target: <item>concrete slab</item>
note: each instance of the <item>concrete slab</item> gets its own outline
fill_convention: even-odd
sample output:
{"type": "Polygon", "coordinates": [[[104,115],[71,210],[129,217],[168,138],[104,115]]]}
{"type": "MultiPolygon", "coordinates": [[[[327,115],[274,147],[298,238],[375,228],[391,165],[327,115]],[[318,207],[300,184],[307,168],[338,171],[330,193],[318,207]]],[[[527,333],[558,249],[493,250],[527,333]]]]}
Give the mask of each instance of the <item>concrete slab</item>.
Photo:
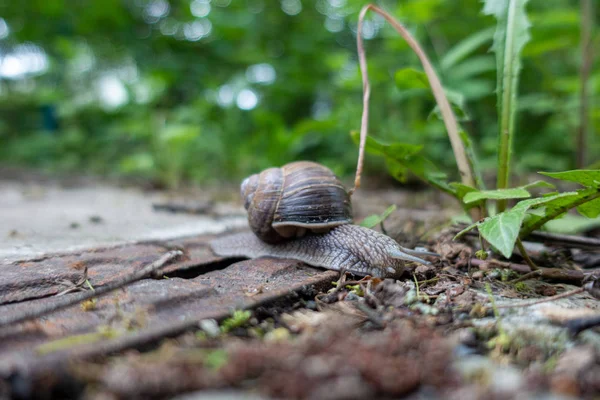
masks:
{"type": "Polygon", "coordinates": [[[42,183],[20,182],[12,180],[0,180],[0,263],[37,257],[49,252],[66,252],[135,242],[143,240],[162,240],[191,235],[220,233],[228,229],[247,226],[246,218],[242,207],[238,205],[219,204],[220,209],[214,216],[161,212],[153,210],[153,203],[167,200],[167,194],[159,192],[149,192],[133,188],[121,188],[99,184],[70,188],[47,182],[42,183]]]}

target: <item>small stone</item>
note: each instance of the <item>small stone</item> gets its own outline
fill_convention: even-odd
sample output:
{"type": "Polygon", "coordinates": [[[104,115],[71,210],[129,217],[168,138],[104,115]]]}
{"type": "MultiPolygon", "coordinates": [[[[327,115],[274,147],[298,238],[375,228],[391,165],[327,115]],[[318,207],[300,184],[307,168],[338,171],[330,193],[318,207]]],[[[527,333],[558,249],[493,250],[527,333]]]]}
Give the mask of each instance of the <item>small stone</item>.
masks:
{"type": "Polygon", "coordinates": [[[288,329],[281,327],[273,330],[267,333],[264,338],[266,342],[275,342],[284,341],[289,339],[291,335],[288,329]]]}
{"type": "Polygon", "coordinates": [[[347,301],[357,301],[361,298],[358,295],[352,292],[349,292],[346,296],[344,300],[347,301]]]}
{"type": "Polygon", "coordinates": [[[218,324],[216,320],[212,319],[206,319],[201,321],[200,321],[199,325],[202,330],[210,337],[215,337],[219,336],[221,332],[218,324]]]}

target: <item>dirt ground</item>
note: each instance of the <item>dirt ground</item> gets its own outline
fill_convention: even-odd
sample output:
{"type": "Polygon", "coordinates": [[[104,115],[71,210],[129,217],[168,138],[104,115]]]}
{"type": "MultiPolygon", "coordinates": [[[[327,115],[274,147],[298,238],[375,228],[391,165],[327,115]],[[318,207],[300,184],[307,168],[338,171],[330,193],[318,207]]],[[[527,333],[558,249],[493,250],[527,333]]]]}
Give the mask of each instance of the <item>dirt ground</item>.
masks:
{"type": "Polygon", "coordinates": [[[459,213],[450,200],[427,191],[367,188],[353,198],[357,220],[396,204],[398,209],[385,222],[386,232],[406,247],[423,246],[441,255],[430,266],[411,264],[403,275],[385,279],[344,276],[289,260],[224,260],[210,254],[207,240],[247,226],[241,203],[230,187],[211,191],[185,190],[178,194],[89,182],[68,185],[63,181],[32,179],[4,179],[0,183],[0,236],[0,310],[0,398],[165,399],[321,399],[406,398],[495,399],[536,398],[545,399],[598,398],[600,394],[600,343],[598,291],[599,249],[592,235],[565,243],[565,237],[537,236],[524,243],[542,272],[534,274],[517,252],[507,261],[492,253],[485,261],[474,256],[480,245],[476,235],[452,240],[460,228],[450,223],[459,213]],[[168,265],[159,275],[147,275],[97,299],[85,281],[98,290],[143,268],[166,251],[181,251],[189,258],[168,265]],[[89,298],[34,318],[16,318],[69,298],[77,300],[89,293],[89,298]]]}

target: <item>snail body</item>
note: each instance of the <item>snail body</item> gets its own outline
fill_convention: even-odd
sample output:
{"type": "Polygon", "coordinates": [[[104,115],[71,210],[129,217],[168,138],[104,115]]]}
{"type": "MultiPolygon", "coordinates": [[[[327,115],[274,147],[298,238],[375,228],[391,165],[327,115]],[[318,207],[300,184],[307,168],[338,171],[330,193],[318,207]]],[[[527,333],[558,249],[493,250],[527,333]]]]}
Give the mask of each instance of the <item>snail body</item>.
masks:
{"type": "Polygon", "coordinates": [[[241,192],[248,215],[248,221],[252,232],[243,232],[222,237],[211,242],[212,251],[218,256],[255,258],[265,256],[298,260],[310,265],[340,271],[345,271],[364,276],[384,277],[388,274],[401,272],[406,261],[430,264],[417,256],[426,255],[435,256],[435,253],[421,252],[404,248],[391,238],[373,230],[352,224],[352,210],[350,196],[339,179],[327,168],[317,163],[302,161],[287,164],[280,168],[270,168],[245,179],[241,186],[241,192]]]}
{"type": "Polygon", "coordinates": [[[287,241],[273,244],[262,241],[256,236],[250,232],[243,232],[222,237],[211,242],[211,246],[215,254],[225,257],[235,257],[256,258],[265,256],[283,259],[295,259],[310,265],[338,271],[345,271],[362,276],[370,275],[376,277],[384,277],[389,274],[400,273],[404,270],[404,261],[411,261],[428,264],[428,262],[417,257],[417,255],[434,255],[433,253],[421,252],[403,248],[395,241],[389,237],[373,230],[356,225],[346,224],[333,228],[326,234],[309,233],[302,237],[287,241]]]}
{"type": "Polygon", "coordinates": [[[269,243],[278,243],[294,237],[302,236],[308,231],[321,233],[340,225],[353,223],[350,197],[342,183],[328,168],[314,162],[300,161],[287,164],[280,168],[270,168],[245,179],[241,186],[241,193],[248,216],[250,228],[262,241],[269,243]]]}

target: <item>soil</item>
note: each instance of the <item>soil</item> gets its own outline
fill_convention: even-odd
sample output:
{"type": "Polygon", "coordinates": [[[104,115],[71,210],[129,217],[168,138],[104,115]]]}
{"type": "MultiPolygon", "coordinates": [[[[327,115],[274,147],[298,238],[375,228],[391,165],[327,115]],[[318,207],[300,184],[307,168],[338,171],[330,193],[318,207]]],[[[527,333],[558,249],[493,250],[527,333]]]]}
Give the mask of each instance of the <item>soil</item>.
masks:
{"type": "MultiPolygon", "coordinates": [[[[17,369],[0,377],[0,398],[163,399],[258,399],[281,398],[306,399],[420,398],[481,399],[545,398],[598,398],[600,391],[600,314],[598,248],[545,236],[524,243],[541,272],[535,275],[517,252],[508,261],[490,251],[485,261],[475,256],[481,245],[475,235],[452,240],[461,227],[448,223],[460,212],[450,199],[433,192],[400,189],[371,188],[358,192],[353,199],[357,220],[396,204],[398,208],[383,224],[386,232],[406,247],[422,246],[441,255],[429,265],[409,265],[405,274],[384,280],[368,277],[342,276],[338,282],[329,275],[314,283],[252,303],[252,296],[260,296],[264,288],[244,289],[250,302],[246,313],[240,311],[217,318],[206,318],[180,332],[165,335],[115,351],[78,358],[30,373],[17,369]]],[[[135,242],[147,238],[141,234],[149,226],[165,228],[151,239],[170,240],[181,236],[180,225],[200,220],[223,225],[203,231],[199,227],[185,231],[186,237],[217,233],[244,225],[230,216],[239,213],[241,202],[216,192],[190,190],[170,193],[85,184],[73,188],[47,181],[20,183],[10,180],[3,185],[5,205],[12,201],[13,225],[6,232],[30,232],[26,240],[36,252],[11,254],[5,244],[6,262],[64,248],[77,237],[91,247],[103,247],[111,230],[122,234],[110,244],[135,242]],[[81,220],[90,227],[76,229],[77,234],[49,244],[44,237],[57,222],[52,212],[35,222],[21,217],[42,204],[64,204],[65,197],[88,208],[62,221],[81,220]],[[23,200],[32,186],[43,189],[35,204],[23,200]],[[127,199],[120,215],[112,214],[116,198],[127,199]],[[85,202],[86,195],[111,201],[85,202]],[[135,213],[135,204],[144,204],[144,211],[135,213]]],[[[237,260],[207,260],[203,267],[216,278],[243,265],[237,260]]],[[[285,264],[276,272],[279,278],[293,268],[298,283],[315,269],[285,264]]],[[[186,266],[190,279],[200,279],[207,274],[195,264],[186,266]]],[[[241,268],[236,279],[253,280],[252,271],[241,268]]],[[[176,310],[188,300],[184,295],[169,306],[176,310]]],[[[53,333],[52,340],[82,332],[53,333]]],[[[144,287],[128,291],[144,297],[144,287]]],[[[158,290],[160,282],[146,280],[153,289],[158,290]]],[[[138,330],[143,331],[145,322],[136,320],[138,330]]],[[[54,331],[66,330],[65,325],[57,324],[54,331]]],[[[198,288],[187,289],[198,298],[198,288]]],[[[173,266],[174,276],[185,277],[173,266]]]]}

